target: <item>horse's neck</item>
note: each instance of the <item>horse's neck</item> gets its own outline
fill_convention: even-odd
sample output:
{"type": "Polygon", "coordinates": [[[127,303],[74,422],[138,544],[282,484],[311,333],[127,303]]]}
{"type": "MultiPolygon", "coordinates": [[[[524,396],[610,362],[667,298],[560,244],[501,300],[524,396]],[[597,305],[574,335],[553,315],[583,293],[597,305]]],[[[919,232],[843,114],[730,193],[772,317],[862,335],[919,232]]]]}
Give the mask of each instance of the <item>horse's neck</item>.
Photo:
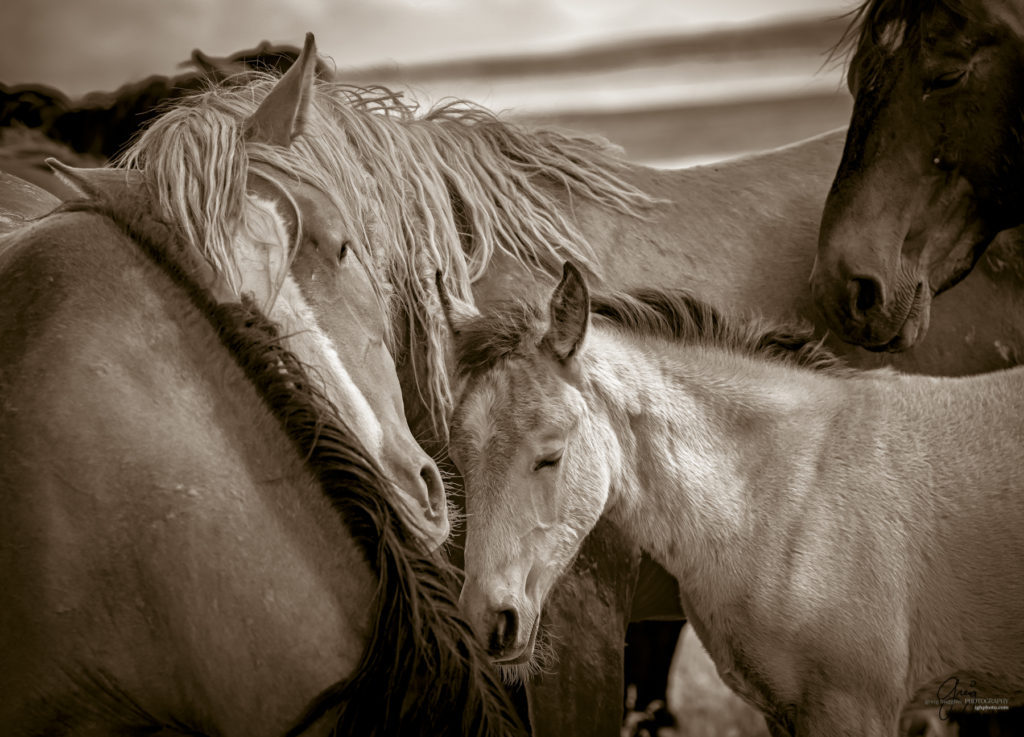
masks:
{"type": "Polygon", "coordinates": [[[952,506],[965,487],[973,486],[1011,450],[1020,433],[1012,414],[994,407],[1008,391],[994,385],[1012,375],[974,380],[994,383],[985,390],[961,380],[901,376],[885,371],[846,377],[757,359],[714,348],[695,348],[627,338],[612,331],[594,329],[592,338],[598,355],[588,387],[618,439],[620,461],[608,507],[628,531],[688,587],[703,581],[719,581],[717,566],[760,560],[758,551],[778,528],[801,527],[810,535],[828,534],[838,510],[849,508],[850,498],[880,514],[902,519],[916,506],[935,510],[938,499],[952,506]],[[991,450],[982,450],[963,440],[984,430],[988,438],[1001,417],[1005,426],[996,430],[991,450]]]}
{"type": "Polygon", "coordinates": [[[741,379],[729,368],[727,353],[698,348],[690,350],[701,358],[688,358],[672,346],[666,348],[658,340],[644,341],[594,327],[592,338],[597,360],[590,389],[605,408],[622,455],[609,507],[664,564],[678,558],[682,568],[668,567],[677,576],[695,562],[688,553],[705,549],[711,540],[723,544],[743,528],[755,508],[758,477],[785,478],[792,461],[778,449],[790,446],[803,450],[822,441],[821,433],[842,404],[839,394],[829,397],[821,377],[800,375],[802,384],[774,368],[741,379]]]}

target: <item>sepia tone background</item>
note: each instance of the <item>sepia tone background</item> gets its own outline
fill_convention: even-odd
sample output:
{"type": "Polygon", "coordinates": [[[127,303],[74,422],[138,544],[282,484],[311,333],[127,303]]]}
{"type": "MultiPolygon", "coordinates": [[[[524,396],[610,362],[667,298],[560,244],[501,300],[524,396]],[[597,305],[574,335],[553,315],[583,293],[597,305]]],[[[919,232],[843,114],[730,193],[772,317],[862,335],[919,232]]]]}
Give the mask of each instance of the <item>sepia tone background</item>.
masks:
{"type": "Polygon", "coordinates": [[[403,89],[425,104],[449,97],[467,98],[516,117],[596,132],[623,146],[633,160],[664,166],[687,165],[784,144],[845,124],[852,104],[842,84],[841,62],[827,58],[854,4],[846,0],[469,0],[292,0],[285,2],[222,0],[7,0],[0,9],[0,83],[45,83],[73,96],[116,87],[152,74],[174,74],[195,47],[211,55],[226,55],[263,41],[299,45],[306,30],[315,31],[320,51],[334,61],[339,77],[352,82],[375,82],[403,89]]]}

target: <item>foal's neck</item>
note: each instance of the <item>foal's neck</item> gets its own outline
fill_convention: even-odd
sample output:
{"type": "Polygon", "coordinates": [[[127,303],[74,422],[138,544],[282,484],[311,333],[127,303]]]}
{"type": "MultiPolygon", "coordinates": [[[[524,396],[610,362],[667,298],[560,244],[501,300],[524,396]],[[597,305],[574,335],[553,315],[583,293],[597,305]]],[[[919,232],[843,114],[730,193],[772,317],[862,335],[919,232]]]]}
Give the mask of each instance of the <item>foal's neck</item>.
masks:
{"type": "Polygon", "coordinates": [[[605,409],[609,428],[618,440],[621,462],[614,481],[609,507],[627,529],[680,579],[707,576],[703,561],[727,549],[740,554],[741,543],[767,523],[800,506],[805,496],[816,492],[817,461],[845,442],[862,445],[858,434],[878,425],[887,410],[875,397],[879,385],[894,380],[888,371],[841,378],[828,373],[743,355],[722,348],[685,346],[654,338],[630,337],[595,325],[589,388],[593,400],[605,409]]]}
{"type": "Polygon", "coordinates": [[[923,513],[956,515],[966,488],[979,503],[996,503],[1001,479],[1019,476],[1020,416],[1024,416],[1024,393],[1016,389],[1022,379],[1012,371],[958,379],[900,375],[884,369],[844,376],[718,347],[705,347],[630,335],[596,324],[590,334],[583,385],[597,417],[615,437],[618,446],[608,510],[627,531],[687,587],[695,582],[722,581],[721,574],[758,566],[772,550],[782,556],[797,530],[809,540],[831,541],[837,528],[871,527],[880,520],[920,519],[923,513]]]}

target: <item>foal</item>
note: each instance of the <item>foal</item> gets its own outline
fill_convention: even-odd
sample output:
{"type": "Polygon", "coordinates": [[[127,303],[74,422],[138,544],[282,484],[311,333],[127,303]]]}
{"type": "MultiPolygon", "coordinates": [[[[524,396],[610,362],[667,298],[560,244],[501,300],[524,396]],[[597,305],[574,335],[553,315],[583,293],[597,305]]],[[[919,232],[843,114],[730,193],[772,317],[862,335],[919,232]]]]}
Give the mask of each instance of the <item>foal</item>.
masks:
{"type": "Polygon", "coordinates": [[[775,735],[893,735],[902,709],[911,702],[953,695],[1004,699],[1024,690],[1024,462],[1024,368],[956,380],[847,369],[805,334],[731,321],[682,291],[653,291],[591,300],[580,271],[568,264],[546,311],[519,302],[488,316],[455,313],[445,296],[455,341],[462,390],[451,432],[452,456],[465,476],[468,520],[463,607],[497,663],[522,664],[531,658],[542,603],[601,515],[606,512],[679,580],[685,609],[727,684],[764,711],[775,735]]]}

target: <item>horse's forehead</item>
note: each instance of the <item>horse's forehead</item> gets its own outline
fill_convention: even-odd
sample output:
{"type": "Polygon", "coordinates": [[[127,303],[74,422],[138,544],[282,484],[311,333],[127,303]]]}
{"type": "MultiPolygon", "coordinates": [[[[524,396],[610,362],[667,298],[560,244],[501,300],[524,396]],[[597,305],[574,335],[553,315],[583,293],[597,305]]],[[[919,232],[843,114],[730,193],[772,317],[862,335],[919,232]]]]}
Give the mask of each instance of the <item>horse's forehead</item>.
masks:
{"type": "Polygon", "coordinates": [[[897,52],[903,44],[907,28],[907,22],[903,19],[896,19],[887,21],[878,32],[878,42],[886,53],[891,54],[897,52]]]}
{"type": "Polygon", "coordinates": [[[487,375],[477,380],[465,393],[459,407],[452,440],[455,450],[469,449],[478,451],[487,445],[499,430],[496,421],[500,409],[501,377],[496,375],[487,375]]]}
{"type": "Polygon", "coordinates": [[[274,165],[260,175],[250,177],[249,188],[260,196],[280,202],[280,214],[291,222],[294,218],[294,213],[289,212],[290,206],[282,201],[282,195],[278,188],[285,190],[293,202],[302,221],[303,236],[308,240],[325,244],[344,239],[345,223],[343,215],[338,205],[332,197],[315,186],[283,172],[274,165]]]}
{"type": "Polygon", "coordinates": [[[555,373],[535,361],[515,360],[495,369],[476,380],[465,396],[461,406],[459,423],[465,434],[464,442],[476,450],[493,448],[497,445],[518,445],[523,438],[547,424],[557,417],[561,408],[560,394],[558,390],[560,381],[555,373]]]}
{"type": "Polygon", "coordinates": [[[326,240],[339,237],[344,229],[344,219],[340,210],[332,198],[315,187],[304,183],[295,183],[291,193],[294,198],[302,216],[304,229],[310,234],[326,240]]]}

